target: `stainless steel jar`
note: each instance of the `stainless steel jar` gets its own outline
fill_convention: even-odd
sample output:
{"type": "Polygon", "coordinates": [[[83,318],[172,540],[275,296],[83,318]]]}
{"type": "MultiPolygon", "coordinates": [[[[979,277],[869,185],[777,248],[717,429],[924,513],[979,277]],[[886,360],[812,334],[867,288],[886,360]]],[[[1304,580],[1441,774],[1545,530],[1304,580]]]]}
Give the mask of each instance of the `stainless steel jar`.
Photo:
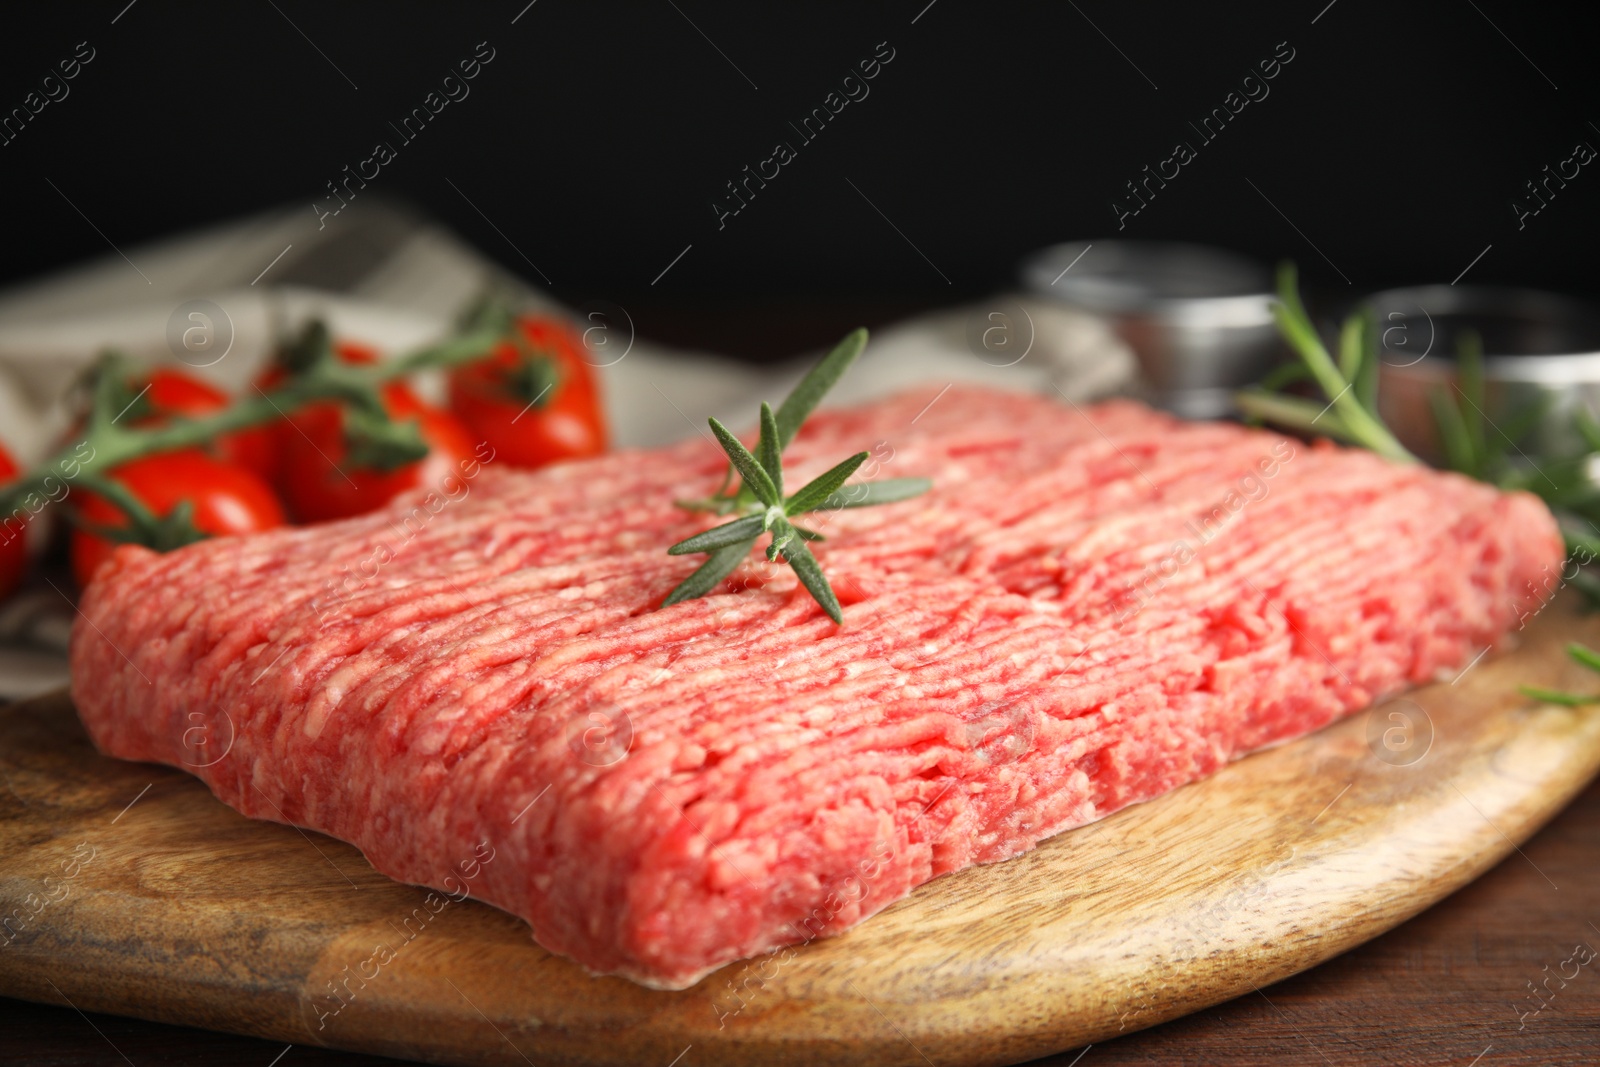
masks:
{"type": "Polygon", "coordinates": [[[1146,399],[1157,406],[1188,418],[1214,418],[1233,414],[1233,392],[1259,379],[1283,353],[1270,309],[1273,296],[1269,271],[1247,259],[1218,249],[1181,243],[1099,240],[1053,245],[1027,258],[1020,271],[1023,284],[1034,294],[1055,299],[1105,319],[1135,353],[1141,367],[1146,399]]]}

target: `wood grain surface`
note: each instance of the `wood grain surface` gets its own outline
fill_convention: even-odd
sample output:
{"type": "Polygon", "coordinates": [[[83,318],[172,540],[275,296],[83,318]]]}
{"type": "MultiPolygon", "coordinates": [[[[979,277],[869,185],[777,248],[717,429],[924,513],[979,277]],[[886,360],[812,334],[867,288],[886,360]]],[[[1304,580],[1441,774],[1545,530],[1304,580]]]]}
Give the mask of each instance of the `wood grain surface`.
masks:
{"type": "MultiPolygon", "coordinates": [[[[240,818],[182,773],[94,755],[63,697],[0,711],[0,992],[25,999],[319,1045],[448,1063],[668,1063],[692,1049],[688,1063],[1008,1063],[1116,1036],[1258,990],[1391,928],[1487,869],[1562,807],[1600,767],[1600,710],[1542,707],[1516,695],[1517,682],[1592,688],[1598,681],[1565,661],[1560,644],[1573,636],[1600,644],[1600,622],[1556,605],[1535,620],[1519,650],[1480,661],[1453,684],[1434,685],[1292,744],[1242,760],[1211,779],[1053,840],[1023,858],[938,879],[859,928],[796,953],[732,966],[681,993],[650,992],[620,979],[594,979],[534,946],[519,921],[468,900],[413,921],[426,893],[376,875],[354,849],[321,836],[240,818]],[[343,1002],[324,995],[331,981],[349,981],[343,1002]]],[[[1572,957],[1565,946],[1548,961],[1553,972],[1572,957]]]]}

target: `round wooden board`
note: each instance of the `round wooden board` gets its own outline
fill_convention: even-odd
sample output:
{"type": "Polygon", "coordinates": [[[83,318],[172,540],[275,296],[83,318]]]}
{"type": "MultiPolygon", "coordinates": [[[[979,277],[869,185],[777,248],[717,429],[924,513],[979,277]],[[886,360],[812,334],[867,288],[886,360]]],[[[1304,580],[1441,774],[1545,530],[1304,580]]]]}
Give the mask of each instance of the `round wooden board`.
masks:
{"type": "Polygon", "coordinates": [[[423,891],[377,875],[353,848],[314,833],[243,819],[178,771],[100,758],[88,744],[65,695],[0,710],[0,992],[25,999],[447,1064],[1006,1064],[1147,1026],[1268,985],[1385,931],[1476,877],[1542,825],[1600,769],[1600,710],[1540,706],[1516,694],[1517,683],[1595,689],[1600,680],[1568,662],[1561,645],[1574,638],[1600,645],[1600,621],[1558,603],[1533,621],[1517,651],[1482,659],[1455,681],[1419,690],[1289,745],[1247,757],[1210,779],[1051,840],[1025,857],[940,878],[856,929],[782,956],[736,964],[681,992],[653,992],[623,980],[592,978],[534,945],[521,921],[470,900],[427,911],[423,891]],[[343,1005],[326,997],[331,981],[348,990],[343,1005]]]}

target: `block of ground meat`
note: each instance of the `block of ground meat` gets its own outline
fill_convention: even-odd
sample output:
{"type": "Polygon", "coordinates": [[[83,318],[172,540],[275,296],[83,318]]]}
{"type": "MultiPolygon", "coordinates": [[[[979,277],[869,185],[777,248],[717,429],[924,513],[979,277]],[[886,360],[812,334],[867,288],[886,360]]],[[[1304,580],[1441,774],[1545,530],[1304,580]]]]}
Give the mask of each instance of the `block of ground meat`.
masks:
{"type": "Polygon", "coordinates": [[[473,895],[526,919],[540,943],[593,971],[677,989],[738,958],[840,932],[942,873],[1018,855],[1045,838],[1207,775],[1246,752],[1304,734],[1381,697],[1431,680],[1506,638],[1563,552],[1556,524],[1540,501],[1456,476],[1227,424],[1185,423],[1125,401],[1075,409],[1044,398],[958,387],[816,414],[785,454],[794,486],[859,449],[873,454],[860,477],[930,477],[933,491],[900,504],[810,516],[827,539],[814,547],[845,608],[836,627],[784,568],[756,553],[711,596],[655,610],[702,557],[668,557],[665,547],[717,521],[674,506],[715,488],[726,460],[705,438],[519,473],[486,459],[427,494],[345,522],[200,543],[164,555],[123,547],[86,592],[72,650],[73,695],[95,744],[112,756],[184,766],[239,812],[321,831],[357,845],[382,873],[439,888],[480,841],[496,850],[472,884],[473,895]],[[226,721],[233,745],[215,762],[196,756],[195,726],[226,721]]]}

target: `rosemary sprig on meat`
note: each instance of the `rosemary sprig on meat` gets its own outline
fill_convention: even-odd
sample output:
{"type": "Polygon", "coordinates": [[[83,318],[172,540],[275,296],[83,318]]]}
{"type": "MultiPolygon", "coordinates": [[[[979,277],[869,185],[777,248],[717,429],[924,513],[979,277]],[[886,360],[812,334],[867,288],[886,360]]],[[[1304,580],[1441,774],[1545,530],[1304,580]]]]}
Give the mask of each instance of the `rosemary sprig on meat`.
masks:
{"type": "Polygon", "coordinates": [[[759,437],[753,453],[715,417],[708,420],[712,432],[730,462],[720,488],[709,498],[677,502],[681,508],[741,517],[671,545],[669,555],[708,553],[709,559],[664,598],[663,607],[709,594],[741,563],[763,534],[771,535],[765,554],[770,562],[781,557],[793,569],[804,587],[836,624],[843,622],[839,601],[807,542],[825,540],[821,535],[790,520],[812,512],[886,504],[915,497],[932,487],[925,478],[901,478],[845,485],[870,454],[862,451],[844,460],[786,497],[780,455],[831,386],[843,375],[865,346],[868,332],[860,328],[846,337],[805,376],[775,412],[766,402],[761,404],[759,437]],[[741,479],[737,490],[729,491],[735,473],[741,479]]]}

